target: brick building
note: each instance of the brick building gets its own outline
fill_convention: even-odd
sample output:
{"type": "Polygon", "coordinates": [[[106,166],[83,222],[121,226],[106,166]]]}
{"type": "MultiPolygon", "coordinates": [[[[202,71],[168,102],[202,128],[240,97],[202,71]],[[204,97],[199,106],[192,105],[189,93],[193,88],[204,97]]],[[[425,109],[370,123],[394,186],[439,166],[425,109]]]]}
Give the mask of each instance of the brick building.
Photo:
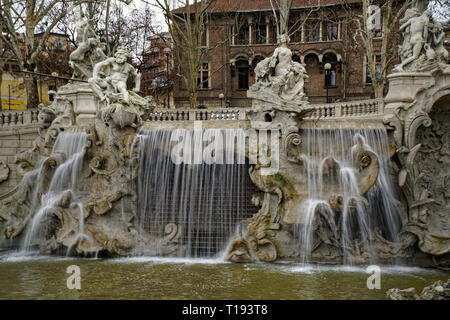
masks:
{"type": "MultiPolygon", "coordinates": [[[[251,1],[241,0],[217,0],[211,8],[212,12],[206,30],[206,45],[210,50],[204,60],[199,75],[199,83],[203,83],[198,93],[198,102],[209,107],[231,106],[236,107],[248,106],[246,91],[254,82],[254,68],[259,61],[271,55],[276,47],[277,39],[276,25],[269,0],[255,0],[251,1]],[[225,43],[216,47],[217,43],[225,43]]],[[[374,97],[374,93],[371,83],[371,76],[367,66],[367,60],[363,48],[355,48],[350,45],[352,31],[347,29],[346,14],[341,0],[323,0],[320,7],[310,5],[318,1],[294,0],[290,14],[289,25],[290,47],[293,52],[293,59],[306,64],[309,80],[305,86],[305,91],[312,103],[325,102],[327,89],[324,69],[325,63],[330,63],[332,67],[330,72],[328,85],[329,101],[365,99],[374,97]]],[[[180,77],[174,80],[174,99],[177,107],[185,107],[189,105],[188,93],[180,77]]],[[[361,0],[345,0],[355,10],[360,10],[361,0]]],[[[382,42],[375,39],[374,47],[377,51],[377,42],[382,42]]],[[[184,9],[176,10],[181,13],[184,9]]],[[[382,34],[380,29],[377,34],[382,34]]]]}
{"type": "Polygon", "coordinates": [[[169,32],[159,34],[149,37],[150,45],[150,49],[143,54],[143,63],[140,71],[142,75],[141,84],[141,91],[146,95],[152,95],[158,107],[167,107],[167,89],[170,93],[170,102],[171,106],[174,106],[173,101],[172,88],[173,90],[172,81],[169,82],[171,72],[173,69],[173,55],[171,52],[168,57],[164,51],[167,47],[173,50],[173,45],[171,36],[169,32]],[[169,63],[169,78],[167,72],[167,60],[169,63]]]}

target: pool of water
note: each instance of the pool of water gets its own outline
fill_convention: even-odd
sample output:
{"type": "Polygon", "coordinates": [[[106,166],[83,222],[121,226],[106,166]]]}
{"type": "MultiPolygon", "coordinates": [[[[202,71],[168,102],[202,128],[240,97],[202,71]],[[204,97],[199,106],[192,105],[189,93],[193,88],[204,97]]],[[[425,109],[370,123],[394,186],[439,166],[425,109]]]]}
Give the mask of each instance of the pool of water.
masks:
{"type": "Polygon", "coordinates": [[[33,255],[24,256],[16,253],[4,253],[0,254],[0,299],[149,299],[153,300],[166,299],[243,299],[258,300],[269,299],[273,300],[332,299],[385,299],[386,290],[394,287],[401,288],[415,287],[419,292],[426,286],[438,280],[447,280],[450,276],[450,272],[438,270],[398,266],[381,266],[381,289],[368,290],[367,279],[371,274],[367,273],[365,267],[303,265],[294,263],[281,263],[269,264],[263,263],[241,264],[233,264],[219,260],[150,258],[94,259],[79,259],[33,255]],[[67,268],[72,265],[79,266],[81,290],[67,288],[67,279],[72,275],[67,273],[67,268]]]}

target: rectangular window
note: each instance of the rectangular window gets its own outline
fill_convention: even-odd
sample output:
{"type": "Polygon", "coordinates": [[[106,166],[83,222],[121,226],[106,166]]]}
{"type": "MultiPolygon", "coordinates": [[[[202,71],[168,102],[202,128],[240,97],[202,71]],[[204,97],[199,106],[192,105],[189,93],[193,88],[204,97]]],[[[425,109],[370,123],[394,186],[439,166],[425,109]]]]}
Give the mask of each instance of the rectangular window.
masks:
{"type": "Polygon", "coordinates": [[[326,37],[327,41],[334,41],[338,40],[338,23],[334,22],[327,22],[326,27],[327,28],[326,33],[326,37]]]}
{"type": "Polygon", "coordinates": [[[209,69],[209,63],[207,62],[203,62],[201,65],[200,69],[198,74],[197,83],[199,89],[206,89],[210,88],[209,69]]]}
{"type": "Polygon", "coordinates": [[[204,47],[208,47],[208,42],[209,38],[208,29],[209,28],[205,27],[202,33],[201,38],[201,46],[204,47]]]}
{"type": "Polygon", "coordinates": [[[306,26],[306,38],[307,42],[316,42],[320,41],[320,20],[309,20],[306,26]]]}
{"type": "Polygon", "coordinates": [[[329,70],[325,73],[326,77],[325,81],[329,88],[330,87],[336,87],[336,70],[329,70]],[[328,76],[327,77],[327,72],[328,72],[328,76]]]}
{"type": "Polygon", "coordinates": [[[239,29],[238,36],[238,44],[241,45],[248,45],[249,43],[250,35],[249,31],[249,27],[248,25],[244,25],[239,29]]]}
{"type": "MultiPolygon", "coordinates": [[[[374,59],[374,63],[376,63],[375,67],[376,75],[376,79],[379,80],[381,79],[381,57],[380,55],[376,55],[372,58],[374,59]]],[[[369,84],[372,83],[372,76],[370,70],[370,65],[369,65],[367,57],[366,58],[366,63],[365,78],[365,82],[369,84]]]]}
{"type": "Polygon", "coordinates": [[[289,35],[291,43],[298,43],[302,41],[302,22],[298,19],[291,19],[289,25],[289,35]]]}
{"type": "Polygon", "coordinates": [[[369,84],[370,83],[372,83],[372,79],[370,71],[370,68],[368,63],[366,63],[366,77],[365,82],[369,84]]]}
{"type": "Polygon", "coordinates": [[[272,40],[273,44],[277,44],[278,42],[278,31],[277,26],[276,24],[272,24],[272,40]]]}
{"type": "Polygon", "coordinates": [[[265,24],[258,24],[256,28],[256,44],[266,44],[267,38],[267,25],[265,24]]]}
{"type": "Polygon", "coordinates": [[[238,84],[238,88],[241,90],[247,90],[249,87],[249,68],[247,67],[239,67],[238,70],[238,79],[239,83],[238,84]]]}

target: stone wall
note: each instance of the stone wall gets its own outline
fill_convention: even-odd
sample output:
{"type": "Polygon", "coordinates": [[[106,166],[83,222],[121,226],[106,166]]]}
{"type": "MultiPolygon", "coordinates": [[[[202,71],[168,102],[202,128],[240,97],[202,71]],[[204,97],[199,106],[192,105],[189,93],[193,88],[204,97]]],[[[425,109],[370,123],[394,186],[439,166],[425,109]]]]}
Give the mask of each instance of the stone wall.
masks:
{"type": "Polygon", "coordinates": [[[33,146],[33,142],[38,135],[38,110],[21,110],[19,111],[4,111],[0,112],[0,195],[1,195],[16,187],[22,178],[18,171],[17,164],[15,163],[16,155],[21,152],[29,149],[33,146]]]}

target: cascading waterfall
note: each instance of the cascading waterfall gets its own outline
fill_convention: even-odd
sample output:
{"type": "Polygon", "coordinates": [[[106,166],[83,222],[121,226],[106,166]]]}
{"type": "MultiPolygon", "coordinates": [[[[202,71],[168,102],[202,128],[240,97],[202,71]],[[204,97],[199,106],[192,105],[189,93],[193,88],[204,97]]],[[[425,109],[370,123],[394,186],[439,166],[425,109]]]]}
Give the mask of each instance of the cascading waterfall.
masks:
{"type": "Polygon", "coordinates": [[[400,218],[395,205],[396,201],[394,189],[389,174],[389,150],[387,134],[384,129],[339,129],[335,130],[313,129],[302,130],[305,144],[304,158],[308,190],[308,197],[300,208],[304,213],[305,219],[300,231],[300,253],[303,264],[310,261],[313,248],[313,238],[315,218],[318,212],[323,212],[329,217],[328,221],[336,238],[340,235],[340,243],[343,251],[344,263],[352,264],[351,255],[352,249],[362,249],[354,246],[356,240],[369,255],[369,260],[373,262],[376,258],[376,253],[371,243],[375,231],[380,233],[384,238],[395,243],[397,239],[396,235],[400,228],[400,218]],[[353,166],[353,151],[358,139],[363,143],[364,149],[376,154],[379,161],[379,174],[376,183],[365,195],[367,202],[361,199],[358,191],[357,174],[356,170],[353,166]],[[342,197],[343,210],[341,216],[336,221],[335,214],[328,202],[330,184],[324,178],[324,168],[331,163],[337,166],[336,177],[330,177],[338,182],[339,193],[342,197]]]}
{"type": "MultiPolygon", "coordinates": [[[[139,145],[139,163],[138,176],[136,184],[138,197],[138,217],[141,230],[144,230],[159,240],[171,233],[177,243],[176,251],[169,254],[181,257],[213,257],[223,251],[241,220],[250,217],[258,210],[249,202],[255,190],[248,173],[248,167],[242,157],[235,153],[235,143],[245,136],[244,130],[231,129],[227,130],[202,130],[146,131],[138,133],[139,145]],[[173,156],[181,145],[183,162],[173,156]]],[[[149,253],[143,244],[140,249],[140,254],[167,255],[164,244],[149,253]]]]}
{"type": "Polygon", "coordinates": [[[66,159],[63,163],[58,166],[53,175],[49,184],[48,190],[45,194],[39,195],[39,179],[42,169],[46,157],[35,174],[36,176],[32,204],[30,210],[31,221],[28,225],[22,245],[22,251],[29,251],[33,245],[45,240],[46,228],[46,224],[42,221],[50,211],[61,198],[65,192],[70,192],[72,199],[75,199],[75,205],[80,209],[80,226],[79,235],[75,238],[78,240],[86,237],[84,234],[84,215],[81,202],[78,199],[75,193],[78,178],[81,172],[87,139],[86,138],[86,133],[67,133],[63,132],[58,135],[52,151],[53,156],[57,154],[62,155],[62,159],[66,159]]]}

